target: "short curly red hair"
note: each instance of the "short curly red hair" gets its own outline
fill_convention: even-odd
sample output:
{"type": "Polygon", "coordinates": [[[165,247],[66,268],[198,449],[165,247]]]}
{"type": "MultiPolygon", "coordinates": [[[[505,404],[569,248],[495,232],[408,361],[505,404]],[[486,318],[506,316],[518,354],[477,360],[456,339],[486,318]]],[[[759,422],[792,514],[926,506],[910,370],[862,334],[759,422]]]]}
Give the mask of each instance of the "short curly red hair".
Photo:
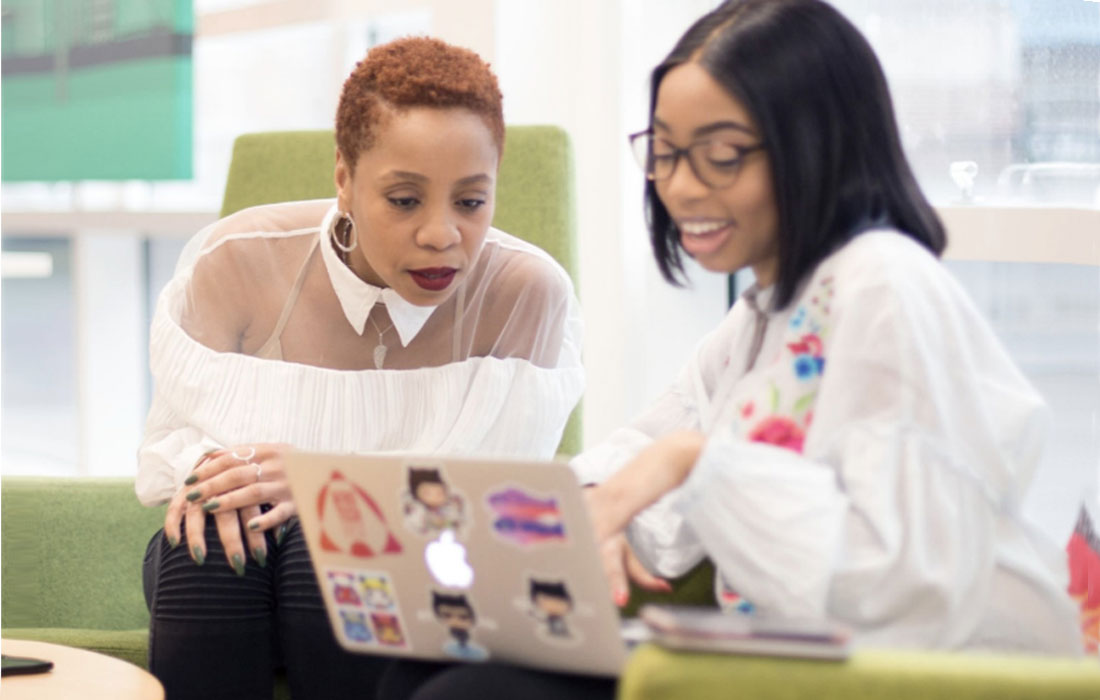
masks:
{"type": "Polygon", "coordinates": [[[502,108],[502,97],[496,77],[487,63],[474,52],[428,37],[407,37],[375,47],[360,61],[344,83],[336,114],[336,143],[343,157],[354,167],[360,154],[372,147],[378,126],[386,115],[386,107],[400,110],[414,107],[467,108],[482,118],[493,135],[498,151],[502,153],[505,131],[502,108]]]}

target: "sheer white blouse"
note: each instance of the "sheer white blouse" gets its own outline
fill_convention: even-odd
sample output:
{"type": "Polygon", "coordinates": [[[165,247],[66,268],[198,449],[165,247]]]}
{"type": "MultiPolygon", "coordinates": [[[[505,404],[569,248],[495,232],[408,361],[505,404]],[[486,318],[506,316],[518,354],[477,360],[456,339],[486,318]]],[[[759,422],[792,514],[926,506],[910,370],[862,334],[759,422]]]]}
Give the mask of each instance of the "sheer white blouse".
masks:
{"type": "Polygon", "coordinates": [[[338,259],[328,234],[336,216],[332,199],[255,207],[223,219],[197,234],[182,255],[175,275],[160,296],[151,329],[149,360],[156,387],[140,450],[135,492],[149,506],[169,500],[206,450],[252,442],[282,442],[300,449],[352,453],[379,452],[452,453],[507,457],[552,458],[569,414],[584,390],[584,377],[580,359],[582,326],[572,284],[564,270],[543,250],[491,228],[478,257],[454,293],[439,307],[414,307],[391,290],[374,287],[359,279],[338,259]],[[218,332],[221,324],[245,316],[245,333],[227,346],[218,332]]]}
{"type": "Polygon", "coordinates": [[[851,624],[864,644],[950,648],[973,647],[1080,653],[1076,608],[1067,595],[1065,555],[1022,518],[1020,504],[1038,460],[1049,420],[1044,404],[1013,363],[959,285],[931,254],[907,237],[891,230],[863,233],[822,262],[784,311],[770,310],[771,288],[747,290],[718,328],[704,339],[674,385],[631,425],[574,459],[573,466],[586,484],[603,481],[654,438],[679,428],[705,431],[709,439],[687,482],[635,518],[627,534],[644,564],[664,577],[681,574],[707,555],[716,563],[719,601],[748,600],[759,614],[793,617],[829,617],[851,624]]]}

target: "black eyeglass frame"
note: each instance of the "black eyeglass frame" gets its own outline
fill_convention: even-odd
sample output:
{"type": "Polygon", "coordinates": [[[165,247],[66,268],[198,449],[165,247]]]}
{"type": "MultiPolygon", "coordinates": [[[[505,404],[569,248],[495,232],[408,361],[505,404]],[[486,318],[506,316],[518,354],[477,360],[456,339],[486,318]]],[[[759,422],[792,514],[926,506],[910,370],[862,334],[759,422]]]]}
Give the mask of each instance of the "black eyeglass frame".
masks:
{"type": "MultiPolygon", "coordinates": [[[[730,182],[716,185],[711,183],[700,171],[691,155],[691,150],[706,141],[698,141],[684,148],[672,147],[671,153],[662,155],[662,158],[673,157],[673,163],[666,177],[657,178],[654,171],[652,150],[647,148],[643,163],[641,154],[636,150],[635,143],[638,139],[647,138],[651,141],[656,136],[651,128],[628,135],[628,143],[635,160],[643,172],[647,180],[655,182],[671,179],[682,157],[686,161],[697,179],[711,189],[720,189],[731,185],[736,179],[739,169],[730,182]]],[[[766,144],[762,141],[750,146],[735,146],[740,153],[735,160],[739,166],[747,156],[757,151],[766,149],[766,144]]]]}

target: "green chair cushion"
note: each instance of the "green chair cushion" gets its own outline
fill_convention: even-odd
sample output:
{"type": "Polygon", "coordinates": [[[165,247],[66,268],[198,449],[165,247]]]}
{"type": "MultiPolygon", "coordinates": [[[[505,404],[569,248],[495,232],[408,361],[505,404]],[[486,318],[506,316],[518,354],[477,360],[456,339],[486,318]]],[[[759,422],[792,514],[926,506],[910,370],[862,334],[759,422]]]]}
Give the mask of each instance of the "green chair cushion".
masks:
{"type": "Polygon", "coordinates": [[[866,650],[857,652],[846,662],[839,662],[730,655],[675,652],[648,643],[633,651],[619,685],[618,700],[682,700],[720,698],[766,698],[770,700],[859,700],[868,699],[899,700],[1095,700],[1100,697],[1100,667],[1095,660],[940,652],[866,650]]]}

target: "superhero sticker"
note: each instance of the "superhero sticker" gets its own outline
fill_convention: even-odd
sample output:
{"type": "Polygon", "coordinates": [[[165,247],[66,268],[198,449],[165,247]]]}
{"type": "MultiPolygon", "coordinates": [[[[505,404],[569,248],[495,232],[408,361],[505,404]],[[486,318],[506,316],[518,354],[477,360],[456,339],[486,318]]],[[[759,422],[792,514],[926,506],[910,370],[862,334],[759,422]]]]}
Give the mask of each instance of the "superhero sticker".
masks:
{"type": "Polygon", "coordinates": [[[402,494],[402,503],[405,525],[408,530],[420,536],[434,537],[448,530],[459,533],[467,526],[467,517],[466,500],[445,481],[440,468],[433,466],[419,466],[409,465],[407,469],[407,488],[402,494]]]}
{"type": "Polygon", "coordinates": [[[381,554],[395,554],[403,551],[400,542],[396,539],[375,499],[361,487],[348,481],[339,471],[333,471],[328,481],[321,489],[317,498],[316,506],[321,528],[321,546],[323,550],[343,553],[362,558],[371,558],[381,554]]]}
{"type": "Polygon", "coordinates": [[[337,635],[352,646],[365,649],[380,647],[407,648],[402,620],[389,575],[385,572],[336,568],[328,568],[325,573],[324,584],[330,592],[335,603],[337,635]]]}
{"type": "Polygon", "coordinates": [[[565,542],[566,536],[562,514],[556,498],[533,495],[513,485],[498,491],[489,493],[487,497],[488,506],[492,514],[492,531],[500,539],[522,548],[554,542],[565,542]]]}

